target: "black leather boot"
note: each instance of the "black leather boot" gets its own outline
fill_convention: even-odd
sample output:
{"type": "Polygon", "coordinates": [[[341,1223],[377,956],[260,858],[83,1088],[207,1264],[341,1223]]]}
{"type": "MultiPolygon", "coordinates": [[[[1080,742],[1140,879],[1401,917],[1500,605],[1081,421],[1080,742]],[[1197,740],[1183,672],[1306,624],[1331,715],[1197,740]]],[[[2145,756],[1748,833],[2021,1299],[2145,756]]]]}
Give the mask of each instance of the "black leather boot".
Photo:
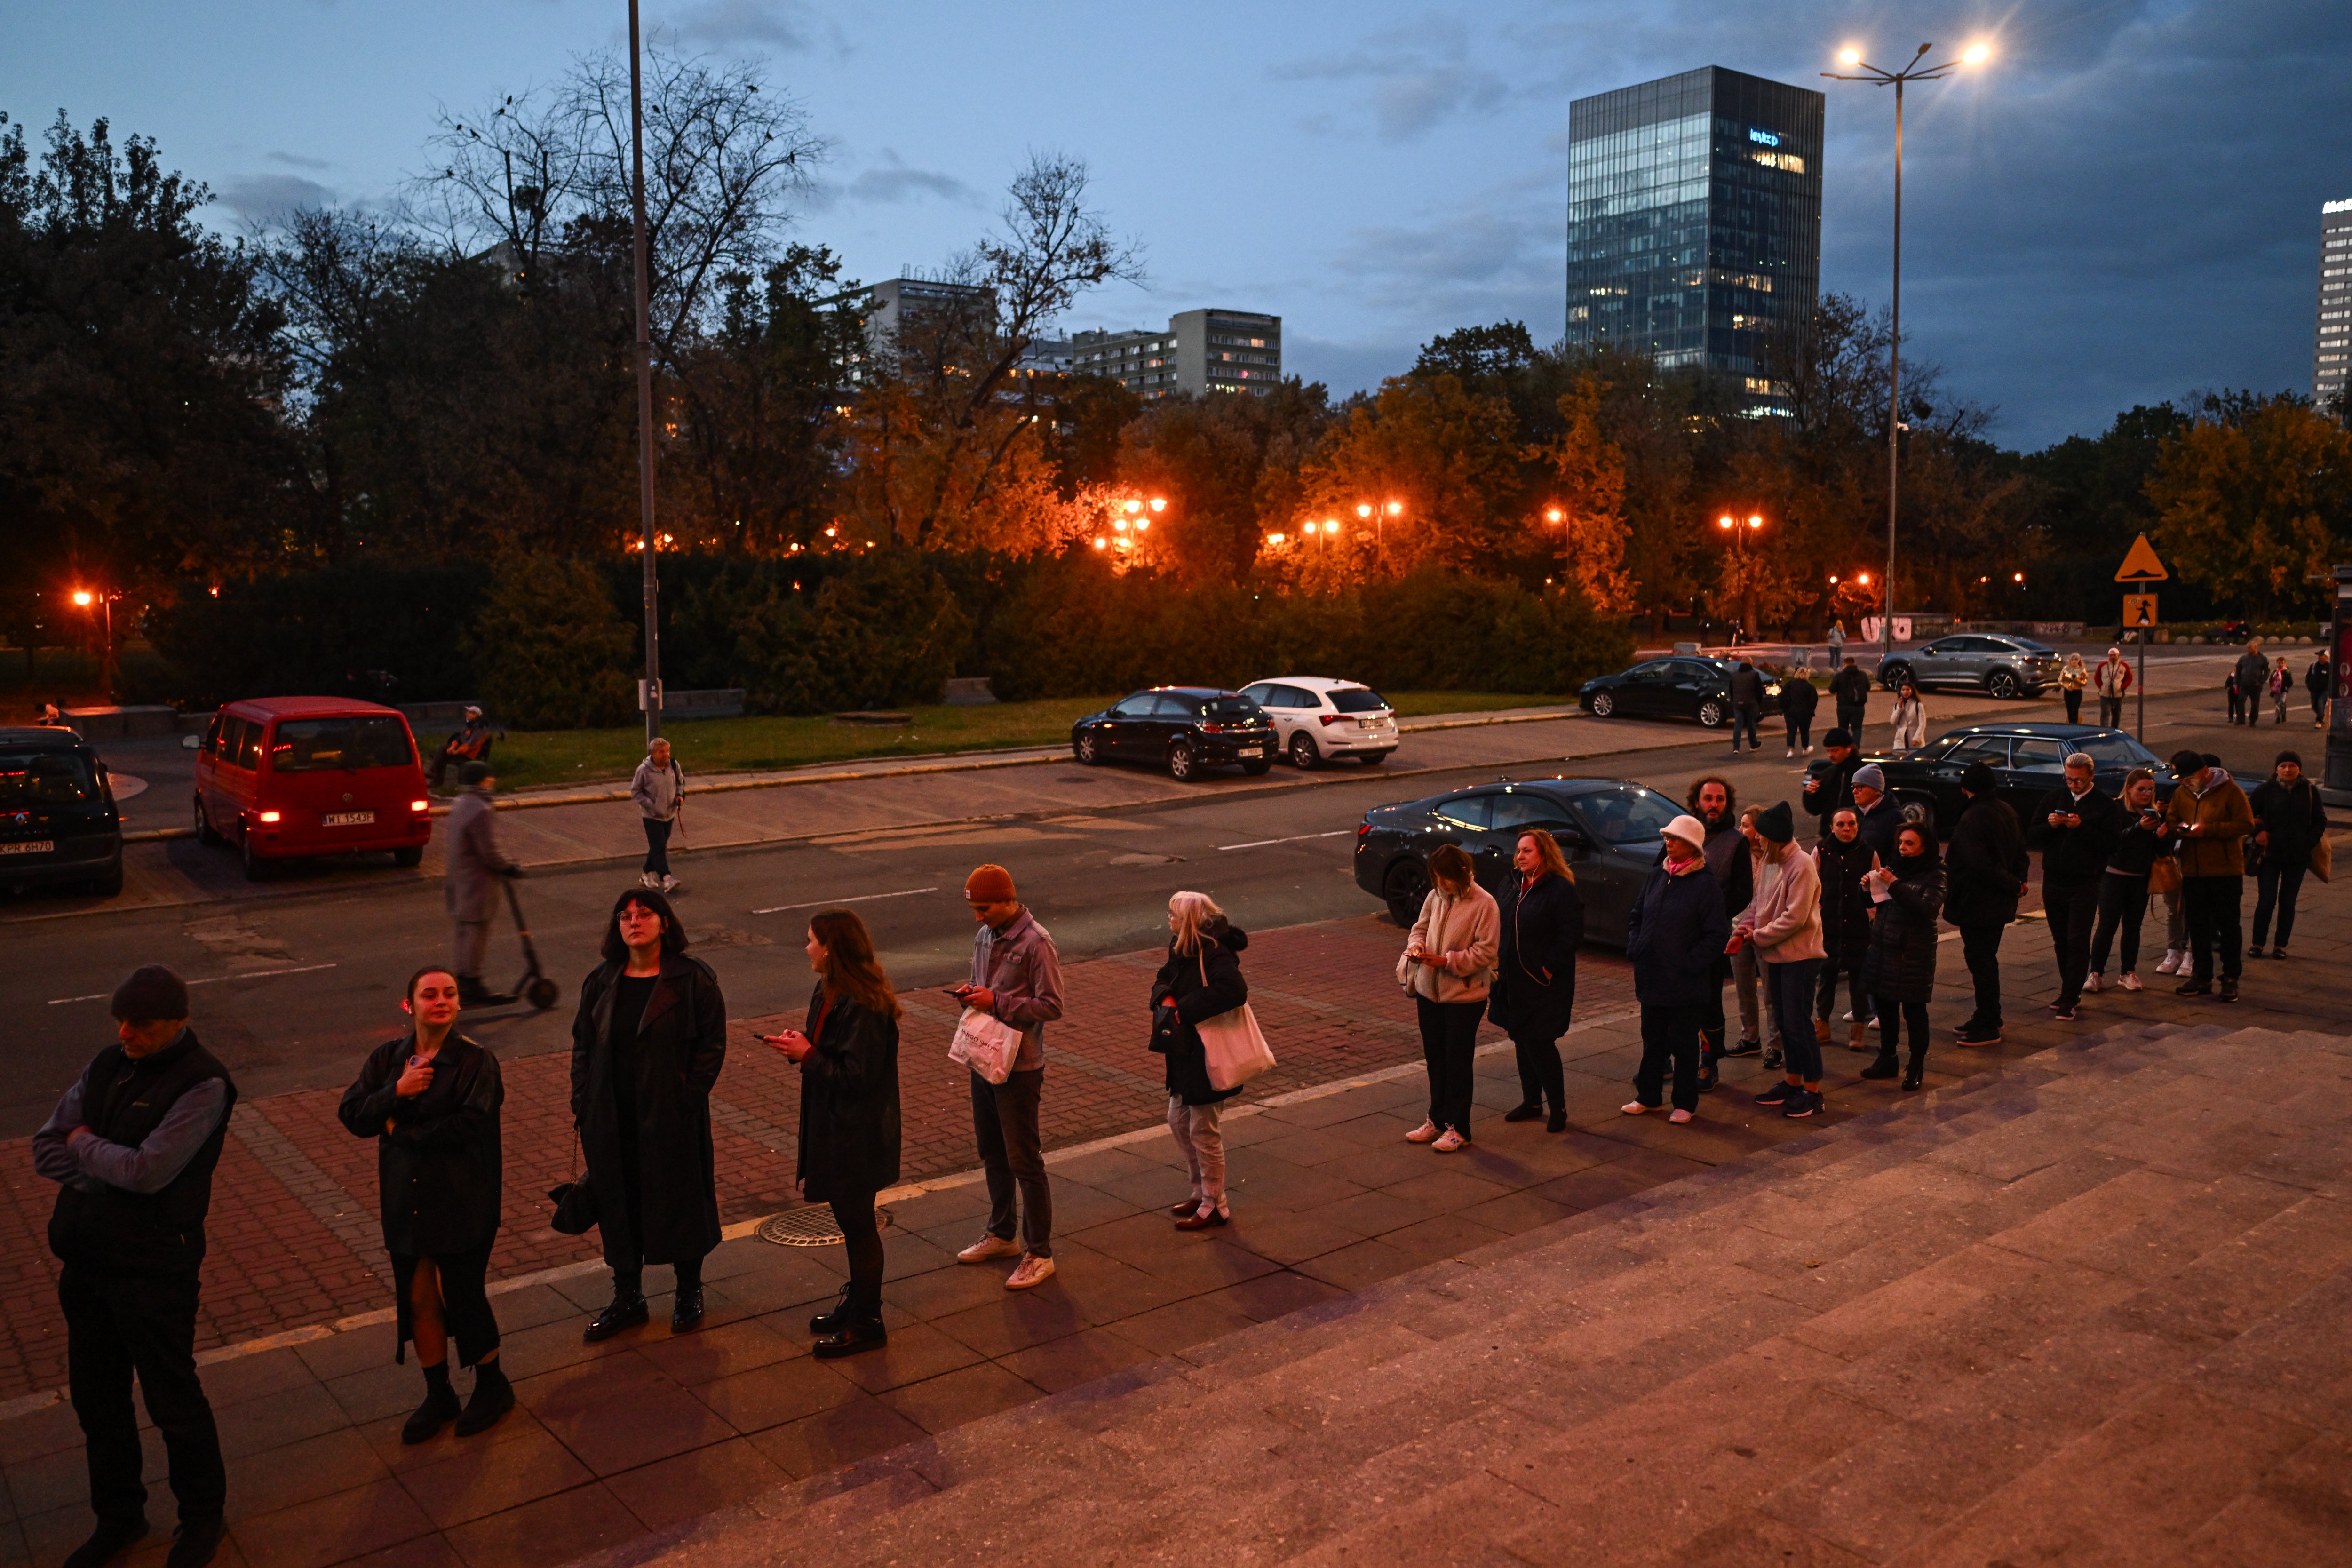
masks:
{"type": "MultiPolygon", "coordinates": [[[[855,1311],[851,1304],[851,1287],[844,1286],[832,1307],[813,1316],[809,1321],[809,1331],[814,1335],[821,1337],[836,1333],[848,1326],[855,1317],[855,1311]]],[[[1194,1212],[1198,1205],[1196,1200],[1185,1205],[1185,1214],[1194,1212]]]]}
{"type": "Polygon", "coordinates": [[[91,1535],[64,1559],[64,1568],[100,1568],[147,1535],[150,1528],[142,1516],[135,1521],[100,1521],[91,1535]]]}
{"type": "Polygon", "coordinates": [[[424,1401],[404,1424],[401,1436],[404,1445],[416,1445],[427,1441],[461,1414],[461,1405],[450,1384],[446,1362],[439,1365],[424,1368],[428,1392],[424,1401]]]}
{"type": "Polygon", "coordinates": [[[617,1295],[613,1302],[594,1318],[583,1331],[583,1342],[593,1344],[649,1321],[649,1310],[646,1298],[639,1292],[625,1296],[617,1295]]]}
{"type": "Polygon", "coordinates": [[[459,1437],[474,1436],[491,1428],[513,1409],[516,1400],[512,1385],[496,1362],[484,1362],[476,1366],[474,1388],[454,1430],[459,1437]]]}
{"type": "Polygon", "coordinates": [[[1899,1070],[1896,1054],[1891,1047],[1882,1046],[1874,1060],[1860,1071],[1860,1077],[1865,1079],[1881,1080],[1897,1078],[1899,1070]]]}
{"type": "Polygon", "coordinates": [[[1916,1091],[1922,1088],[1925,1058],[1925,1052],[1915,1052],[1910,1055],[1900,1086],[1905,1091],[1916,1091]]]}
{"type": "Polygon", "coordinates": [[[877,1310],[867,1310],[836,1332],[818,1341],[812,1348],[812,1354],[818,1359],[837,1359],[884,1347],[887,1341],[887,1331],[877,1310]]]}
{"type": "Polygon", "coordinates": [[[677,1288],[675,1294],[671,1325],[672,1333],[688,1333],[699,1327],[705,1316],[704,1290],[699,1285],[677,1288]]]}

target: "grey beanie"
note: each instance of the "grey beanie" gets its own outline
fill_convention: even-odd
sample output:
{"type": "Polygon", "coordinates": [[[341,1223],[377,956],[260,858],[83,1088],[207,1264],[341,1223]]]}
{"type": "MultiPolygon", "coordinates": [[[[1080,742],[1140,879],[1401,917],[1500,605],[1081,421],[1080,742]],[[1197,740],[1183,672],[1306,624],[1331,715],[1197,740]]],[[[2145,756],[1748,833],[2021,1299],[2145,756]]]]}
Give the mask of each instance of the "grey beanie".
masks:
{"type": "Polygon", "coordinates": [[[1880,767],[1875,764],[1865,763],[1854,772],[1851,783],[1853,787],[1874,789],[1884,795],[1886,787],[1885,776],[1880,767]]]}

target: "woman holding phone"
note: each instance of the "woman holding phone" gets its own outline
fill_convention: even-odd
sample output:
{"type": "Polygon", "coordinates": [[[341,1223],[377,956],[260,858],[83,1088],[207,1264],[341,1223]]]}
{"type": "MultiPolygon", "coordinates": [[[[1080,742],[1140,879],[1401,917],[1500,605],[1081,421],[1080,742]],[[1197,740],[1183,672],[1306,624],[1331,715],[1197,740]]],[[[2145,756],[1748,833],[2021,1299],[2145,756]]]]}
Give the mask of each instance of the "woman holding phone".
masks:
{"type": "Polygon", "coordinates": [[[1413,995],[1430,1085],[1430,1104],[1425,1122],[1404,1137],[1449,1153],[1468,1145],[1475,1084],[1475,1037],[1486,1013],[1493,970],[1499,949],[1500,910],[1495,899],[1475,882],[1474,862],[1459,846],[1448,843],[1435,849],[1426,861],[1432,886],[1395,970],[1399,982],[1413,995]]]}
{"type": "Polygon", "coordinates": [[[898,1064],[899,1004],[858,914],[832,909],[811,920],[806,948],[817,982],[809,1005],[805,1028],[761,1037],[801,1070],[798,1186],[809,1201],[827,1203],[845,1241],[851,1277],[835,1308],[810,1320],[816,1358],[835,1359],[885,1346],[887,1338],[880,1310],[885,1258],[876,1215],[876,1195],[898,1180],[901,1136],[898,1064]]]}

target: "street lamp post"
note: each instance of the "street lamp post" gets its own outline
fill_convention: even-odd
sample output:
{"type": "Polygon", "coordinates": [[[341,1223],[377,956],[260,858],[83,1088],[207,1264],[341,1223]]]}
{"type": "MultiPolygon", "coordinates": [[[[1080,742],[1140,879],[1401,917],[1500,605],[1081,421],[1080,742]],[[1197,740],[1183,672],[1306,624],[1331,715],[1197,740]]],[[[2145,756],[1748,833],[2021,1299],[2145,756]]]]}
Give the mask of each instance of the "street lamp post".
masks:
{"type": "Polygon", "coordinates": [[[1821,73],[1825,79],[1895,87],[1895,119],[1888,451],[1887,563],[1882,587],[1881,655],[1883,662],[1893,649],[1899,437],[1902,427],[1899,395],[1900,300],[1902,209],[1902,161],[1904,139],[1904,92],[1907,83],[1942,80],[1963,66],[1982,64],[1990,51],[1982,42],[1969,46],[1959,58],[1929,65],[1923,63],[1933,45],[1923,42],[1910,62],[1891,71],[1867,64],[1855,47],[1840,51],[1840,63],[1862,74],[1821,73]]]}
{"type": "Polygon", "coordinates": [[[646,732],[648,744],[661,734],[662,697],[659,673],[655,470],[648,247],[645,202],[639,10],[637,0],[628,0],[632,132],[632,178],[634,279],[639,439],[646,732]]]}
{"type": "Polygon", "coordinates": [[[1741,589],[1741,621],[1749,641],[1753,642],[1759,636],[1755,606],[1754,581],[1746,560],[1746,538],[1763,528],[1764,521],[1760,515],[1751,514],[1743,521],[1728,513],[1717,519],[1718,529],[1727,533],[1733,541],[1735,565],[1741,589]]]}
{"type": "Polygon", "coordinates": [[[111,604],[121,595],[118,592],[79,590],[71,595],[72,601],[78,607],[88,608],[95,605],[100,607],[102,612],[101,696],[104,705],[112,706],[115,700],[115,647],[111,633],[111,604]]]}

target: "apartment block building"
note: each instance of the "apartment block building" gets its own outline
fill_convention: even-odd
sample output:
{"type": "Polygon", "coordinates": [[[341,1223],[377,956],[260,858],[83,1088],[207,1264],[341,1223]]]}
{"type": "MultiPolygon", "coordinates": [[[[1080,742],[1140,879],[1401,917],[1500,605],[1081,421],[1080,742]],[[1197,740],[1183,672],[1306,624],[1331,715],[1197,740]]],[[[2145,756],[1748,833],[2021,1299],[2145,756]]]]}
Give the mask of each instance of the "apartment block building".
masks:
{"type": "Polygon", "coordinates": [[[1069,342],[1072,372],[1118,380],[1147,400],[1176,392],[1263,392],[1281,381],[1281,318],[1272,315],[1210,308],[1183,312],[1171,317],[1165,330],[1091,331],[1074,333],[1069,342]]]}

